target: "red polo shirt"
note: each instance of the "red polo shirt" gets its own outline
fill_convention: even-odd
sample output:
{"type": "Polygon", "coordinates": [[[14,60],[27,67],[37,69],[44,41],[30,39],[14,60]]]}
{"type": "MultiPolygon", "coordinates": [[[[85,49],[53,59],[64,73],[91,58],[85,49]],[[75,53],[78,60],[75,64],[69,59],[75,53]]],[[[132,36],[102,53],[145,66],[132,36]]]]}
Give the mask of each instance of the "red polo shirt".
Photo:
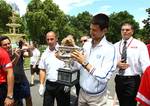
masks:
{"type": "Polygon", "coordinates": [[[5,81],[6,83],[7,78],[7,74],[6,69],[11,68],[12,68],[12,64],[8,54],[4,49],[0,47],[0,84],[4,83],[5,81]]]}

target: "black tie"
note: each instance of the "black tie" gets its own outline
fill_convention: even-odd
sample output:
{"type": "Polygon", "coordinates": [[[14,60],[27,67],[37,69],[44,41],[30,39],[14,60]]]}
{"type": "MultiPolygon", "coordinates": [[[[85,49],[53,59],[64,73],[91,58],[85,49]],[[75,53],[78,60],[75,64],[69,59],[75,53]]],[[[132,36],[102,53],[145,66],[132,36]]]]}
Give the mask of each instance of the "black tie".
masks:
{"type": "MultiPolygon", "coordinates": [[[[121,58],[122,62],[126,63],[127,57],[127,47],[126,46],[127,42],[128,41],[124,40],[124,44],[122,50],[121,58]]],[[[124,73],[124,69],[120,69],[119,72],[120,75],[123,75],[124,73]]]]}

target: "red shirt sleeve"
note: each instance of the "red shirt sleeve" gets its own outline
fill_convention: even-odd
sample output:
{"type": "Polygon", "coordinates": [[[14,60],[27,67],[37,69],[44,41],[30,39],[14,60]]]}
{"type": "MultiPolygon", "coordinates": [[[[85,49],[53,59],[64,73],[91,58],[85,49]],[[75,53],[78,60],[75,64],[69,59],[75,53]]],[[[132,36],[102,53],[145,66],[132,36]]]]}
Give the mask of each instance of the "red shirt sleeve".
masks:
{"type": "Polygon", "coordinates": [[[12,67],[12,64],[8,54],[5,50],[1,50],[0,55],[1,55],[0,58],[0,65],[3,70],[7,69],[8,68],[12,67]]]}
{"type": "Polygon", "coordinates": [[[6,69],[11,68],[12,68],[12,64],[8,54],[4,49],[0,48],[0,84],[6,82],[7,76],[7,74],[6,69]]]}

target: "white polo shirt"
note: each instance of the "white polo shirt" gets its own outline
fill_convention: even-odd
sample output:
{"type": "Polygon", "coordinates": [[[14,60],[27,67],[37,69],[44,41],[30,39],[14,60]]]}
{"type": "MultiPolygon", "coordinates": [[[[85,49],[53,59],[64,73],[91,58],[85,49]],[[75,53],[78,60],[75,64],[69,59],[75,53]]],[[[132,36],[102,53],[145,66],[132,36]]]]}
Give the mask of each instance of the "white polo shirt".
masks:
{"type": "Polygon", "coordinates": [[[48,46],[47,48],[42,55],[39,63],[39,68],[41,69],[45,69],[46,71],[46,79],[53,82],[57,81],[58,75],[58,71],[56,71],[60,68],[63,68],[64,66],[64,62],[56,58],[55,55],[56,50],[51,51],[48,46]]]}
{"type": "MultiPolygon", "coordinates": [[[[129,66],[125,71],[124,76],[128,76],[141,75],[142,72],[146,70],[144,69],[148,68],[146,67],[150,65],[150,61],[147,48],[145,44],[142,42],[138,40],[133,38],[134,37],[130,37],[127,41],[127,64],[129,64],[129,66]]],[[[115,46],[117,53],[117,61],[120,61],[121,60],[121,56],[123,45],[123,38],[122,40],[116,43],[115,42],[115,46]]],[[[116,69],[119,70],[119,68],[116,69]]]]}
{"type": "Polygon", "coordinates": [[[30,64],[32,65],[36,64],[37,66],[39,64],[38,60],[40,56],[40,51],[36,48],[35,47],[32,51],[33,54],[31,58],[30,56],[30,64]]]}

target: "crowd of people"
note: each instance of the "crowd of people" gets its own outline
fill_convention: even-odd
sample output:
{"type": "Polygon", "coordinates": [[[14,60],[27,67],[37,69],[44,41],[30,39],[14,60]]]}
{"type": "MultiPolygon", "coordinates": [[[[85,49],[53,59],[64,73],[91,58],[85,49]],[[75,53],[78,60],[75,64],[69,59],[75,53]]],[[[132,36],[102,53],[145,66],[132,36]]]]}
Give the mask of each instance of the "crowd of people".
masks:
{"type": "MultiPolygon", "coordinates": [[[[115,84],[115,89],[119,103],[119,106],[150,106],[150,44],[147,45],[143,42],[134,38],[134,26],[129,22],[125,22],[121,25],[120,30],[122,39],[114,44],[113,44],[106,39],[107,34],[109,26],[109,17],[106,15],[101,13],[94,16],[93,17],[90,24],[90,37],[86,35],[81,36],[80,40],[83,51],[74,50],[71,54],[74,63],[73,67],[78,70],[78,76],[79,82],[75,84],[76,90],[77,99],[75,103],[76,106],[106,106],[107,102],[107,94],[108,82],[114,72],[116,76],[114,80],[115,84]]],[[[39,75],[39,79],[40,85],[38,91],[39,91],[39,95],[43,97],[43,106],[54,106],[54,104],[56,99],[57,106],[70,106],[70,87],[61,83],[57,82],[58,78],[58,69],[64,67],[65,62],[59,58],[58,47],[65,46],[78,47],[74,38],[73,35],[67,35],[62,41],[60,46],[58,43],[58,38],[57,34],[53,31],[49,31],[45,36],[47,47],[43,53],[40,52],[36,43],[34,41],[29,45],[25,40],[21,39],[17,43],[18,47],[14,48],[11,45],[11,40],[6,36],[1,35],[0,38],[0,106],[23,106],[23,99],[25,99],[26,106],[33,106],[32,99],[30,87],[34,86],[34,74],[39,75]],[[29,83],[25,73],[24,66],[24,58],[30,57],[30,61],[31,79],[29,83]]]]}

